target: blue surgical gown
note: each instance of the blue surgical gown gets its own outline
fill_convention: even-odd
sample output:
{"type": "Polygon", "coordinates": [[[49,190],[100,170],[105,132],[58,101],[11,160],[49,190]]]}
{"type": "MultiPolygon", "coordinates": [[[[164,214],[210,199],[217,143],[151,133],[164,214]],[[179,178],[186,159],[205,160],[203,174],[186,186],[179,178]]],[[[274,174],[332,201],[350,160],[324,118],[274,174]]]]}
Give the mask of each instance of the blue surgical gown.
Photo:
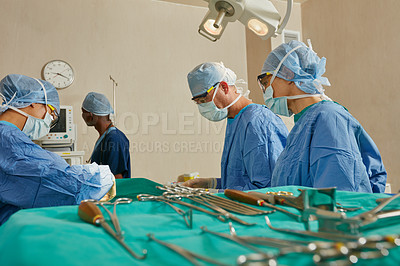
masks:
{"type": "Polygon", "coordinates": [[[342,106],[330,101],[322,101],[311,106],[305,110],[289,134],[286,147],[278,159],[272,178],[271,186],[299,185],[318,188],[335,187],[339,190],[362,192],[372,192],[379,193],[384,192],[387,176],[380,154],[377,147],[371,138],[356,119],[342,106]]]}
{"type": "Polygon", "coordinates": [[[95,162],[100,165],[108,165],[114,175],[121,174],[125,178],[130,178],[131,176],[130,156],[129,149],[129,141],[123,132],[122,132],[115,127],[111,127],[110,129],[101,136],[95,146],[91,159],[92,162],[95,162]]]}
{"type": "Polygon", "coordinates": [[[265,105],[251,104],[244,108],[233,118],[229,118],[227,123],[224,147],[221,162],[221,188],[226,189],[249,190],[262,188],[270,186],[272,172],[275,166],[276,161],[285,146],[288,131],[282,120],[268,109],[265,105]]]}
{"type": "Polygon", "coordinates": [[[100,174],[99,166],[95,164],[89,165],[77,165],[71,166],[61,157],[51,152],[45,150],[31,141],[22,131],[12,124],[4,121],[0,121],[0,225],[4,223],[12,214],[21,209],[40,207],[79,204],[81,200],[90,198],[95,199],[100,199],[106,194],[113,184],[113,175],[107,170],[108,174],[100,174]]]}

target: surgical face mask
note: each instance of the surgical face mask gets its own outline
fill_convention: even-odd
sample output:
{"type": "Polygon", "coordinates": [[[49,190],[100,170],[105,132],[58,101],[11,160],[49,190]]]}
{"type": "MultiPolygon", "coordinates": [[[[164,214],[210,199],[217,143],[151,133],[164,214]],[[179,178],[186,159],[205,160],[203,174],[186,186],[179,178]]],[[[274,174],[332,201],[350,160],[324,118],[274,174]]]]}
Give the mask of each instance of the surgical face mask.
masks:
{"type": "Polygon", "coordinates": [[[220,121],[224,119],[228,116],[228,111],[227,109],[237,102],[240,99],[241,95],[238,96],[232,103],[225,107],[221,109],[220,109],[215,105],[214,100],[215,97],[219,88],[219,83],[216,88],[213,96],[212,101],[204,103],[198,104],[199,111],[201,115],[211,121],[215,122],[220,121]]]}
{"type": "Polygon", "coordinates": [[[313,95],[309,94],[298,95],[292,96],[285,96],[281,97],[273,98],[273,91],[272,84],[281,66],[286,58],[293,52],[303,46],[299,46],[294,48],[282,58],[281,62],[278,65],[276,70],[275,70],[273,75],[270,80],[269,85],[263,94],[263,97],[266,105],[270,110],[276,114],[289,117],[294,114],[293,113],[290,109],[289,111],[287,101],[289,99],[295,99],[318,96],[314,94],[313,95]]]}
{"type": "Polygon", "coordinates": [[[39,139],[43,137],[49,133],[52,120],[52,119],[51,115],[47,112],[47,108],[46,110],[46,114],[44,119],[40,119],[32,116],[18,109],[11,106],[9,106],[9,108],[27,117],[27,119],[23,129],[22,130],[30,139],[35,140],[39,139]]]}

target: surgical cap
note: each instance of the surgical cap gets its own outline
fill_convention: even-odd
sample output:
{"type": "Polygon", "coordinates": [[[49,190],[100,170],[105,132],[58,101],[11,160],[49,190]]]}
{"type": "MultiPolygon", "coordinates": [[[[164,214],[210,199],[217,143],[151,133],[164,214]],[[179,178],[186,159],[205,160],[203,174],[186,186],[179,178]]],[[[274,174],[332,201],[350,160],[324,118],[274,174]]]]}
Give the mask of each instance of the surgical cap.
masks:
{"type": "Polygon", "coordinates": [[[219,82],[224,81],[229,85],[235,85],[236,79],[236,74],[231,70],[223,65],[223,63],[209,62],[201,64],[194,68],[187,76],[189,87],[191,91],[193,97],[199,96],[204,93],[214,85],[219,82]]]}
{"type": "Polygon", "coordinates": [[[330,86],[329,80],[325,77],[321,77],[325,72],[326,58],[319,58],[317,54],[303,43],[298,41],[293,40],[288,43],[281,44],[269,54],[262,68],[262,74],[269,72],[269,73],[273,74],[281,61],[291,50],[301,45],[301,47],[292,52],[285,60],[278,71],[277,76],[288,81],[293,81],[297,87],[306,93],[315,94],[322,94],[324,91],[322,85],[330,86]]]}
{"type": "MultiPolygon", "coordinates": [[[[36,79],[27,76],[16,74],[9,74],[0,81],[0,101],[3,101],[0,107],[0,113],[5,112],[8,108],[10,106],[17,108],[24,108],[28,106],[33,103],[37,103],[46,104],[45,95],[42,87],[36,79]]],[[[39,80],[45,88],[47,96],[47,103],[51,105],[56,108],[59,113],[60,110],[60,103],[58,93],[55,87],[48,82],[41,80],[39,80]]]]}
{"type": "Polygon", "coordinates": [[[104,94],[99,93],[95,92],[91,92],[89,93],[88,93],[84,100],[82,104],[82,108],[85,110],[98,116],[104,116],[115,113],[110,103],[104,94]]]}

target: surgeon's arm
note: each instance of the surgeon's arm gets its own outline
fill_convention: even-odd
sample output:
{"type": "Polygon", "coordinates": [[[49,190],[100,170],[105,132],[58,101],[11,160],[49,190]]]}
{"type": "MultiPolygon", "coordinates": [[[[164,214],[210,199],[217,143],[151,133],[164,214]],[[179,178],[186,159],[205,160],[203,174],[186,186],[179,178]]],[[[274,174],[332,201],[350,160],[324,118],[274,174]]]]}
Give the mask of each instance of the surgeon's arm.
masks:
{"type": "Polygon", "coordinates": [[[243,160],[249,180],[243,187],[236,187],[233,189],[244,190],[250,190],[263,188],[271,186],[271,177],[276,161],[283,149],[286,143],[287,130],[284,126],[281,128],[272,123],[266,124],[262,123],[257,125],[251,124],[247,129],[244,147],[245,154],[244,155],[243,160]]]}
{"type": "Polygon", "coordinates": [[[374,193],[384,193],[387,179],[387,173],[383,164],[381,156],[379,151],[376,145],[372,139],[362,127],[358,140],[360,144],[360,149],[362,157],[363,162],[366,168],[370,181],[372,189],[374,193]]]}
{"type": "Polygon", "coordinates": [[[323,113],[318,116],[314,129],[310,145],[309,172],[310,176],[302,176],[304,183],[311,183],[315,188],[331,187],[335,187],[339,190],[365,192],[372,192],[369,182],[366,178],[366,173],[359,170],[364,168],[356,140],[354,124],[346,117],[332,113],[323,113]],[[305,180],[307,178],[312,180],[305,180]]]}

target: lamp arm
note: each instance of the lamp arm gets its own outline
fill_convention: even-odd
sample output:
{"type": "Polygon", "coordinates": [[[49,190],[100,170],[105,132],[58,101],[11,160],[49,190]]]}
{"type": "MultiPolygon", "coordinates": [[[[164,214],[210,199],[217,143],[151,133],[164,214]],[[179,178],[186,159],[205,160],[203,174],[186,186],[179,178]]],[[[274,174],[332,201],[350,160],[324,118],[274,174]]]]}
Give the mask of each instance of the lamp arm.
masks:
{"type": "Polygon", "coordinates": [[[283,30],[287,24],[290,17],[291,12],[293,4],[293,0],[287,0],[287,8],[286,13],[284,18],[278,27],[276,33],[281,34],[283,30]]]}

